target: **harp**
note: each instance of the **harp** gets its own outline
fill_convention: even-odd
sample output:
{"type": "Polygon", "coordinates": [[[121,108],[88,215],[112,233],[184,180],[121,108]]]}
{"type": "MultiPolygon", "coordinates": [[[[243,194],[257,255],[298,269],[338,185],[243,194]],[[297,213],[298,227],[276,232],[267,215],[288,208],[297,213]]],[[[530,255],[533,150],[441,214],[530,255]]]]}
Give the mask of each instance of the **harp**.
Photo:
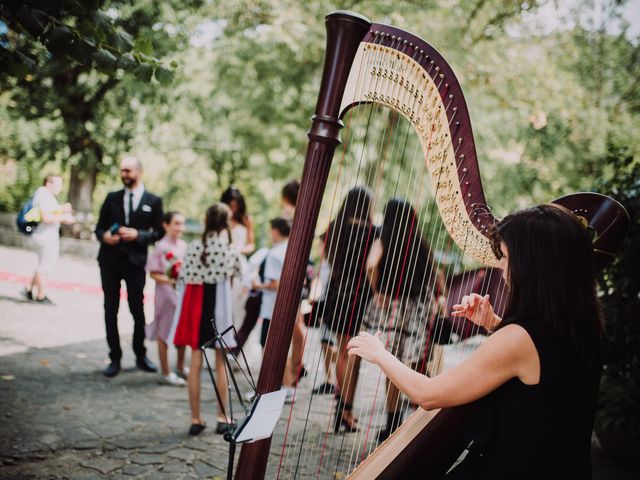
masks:
{"type": "MultiPolygon", "coordinates": [[[[379,196],[379,202],[400,194],[415,206],[425,205],[400,235],[409,238],[418,227],[430,229],[429,239],[434,250],[458,249],[479,268],[470,271],[456,270],[465,265],[440,259],[447,296],[445,305],[451,305],[470,289],[482,293],[488,292],[499,306],[504,286],[492,267],[496,264],[488,235],[495,219],[485,201],[468,111],[460,86],[450,66],[431,45],[412,34],[388,25],[376,24],[353,12],[337,11],[326,16],[327,42],[320,92],[308,136],[309,141],[295,216],[256,391],[261,394],[280,389],[299,307],[303,281],[314,239],[332,218],[336,219],[337,206],[349,188],[364,182],[379,196]],[[345,145],[357,136],[366,137],[376,124],[374,162],[347,167],[345,159],[357,160],[367,156],[365,149],[350,151],[345,145]],[[326,185],[336,170],[351,175],[330,192],[326,185]],[[333,153],[341,143],[340,132],[344,126],[348,139],[332,169],[333,153]],[[388,157],[397,158],[397,168],[380,165],[388,157]],[[413,154],[407,149],[409,135],[415,143],[413,154]],[[317,226],[322,206],[322,226],[317,226]],[[375,117],[386,113],[377,125],[375,117]],[[379,186],[391,180],[389,189],[379,186]],[[412,170],[407,178],[401,169],[412,170]],[[362,111],[359,120],[351,117],[362,111]]],[[[379,424],[384,384],[374,374],[359,381],[376,385],[375,404],[358,411],[362,420],[358,433],[334,434],[329,417],[337,411],[334,401],[297,391],[294,402],[276,437],[242,445],[236,472],[236,479],[277,478],[409,478],[417,468],[423,478],[438,478],[450,467],[464,447],[462,439],[466,406],[427,413],[417,408],[385,442],[376,442],[370,425],[379,424]],[[304,418],[296,428],[291,422],[298,412],[304,418]]],[[[600,250],[613,253],[620,233],[624,236],[626,211],[615,201],[600,195],[584,193],[561,198],[556,201],[579,213],[597,234],[600,250]]],[[[444,314],[428,323],[429,310],[419,328],[424,332],[420,339],[433,369],[435,344],[468,339],[483,333],[467,324],[456,324],[444,314]],[[434,342],[448,324],[449,337],[446,342],[434,342]]],[[[361,259],[356,260],[350,238],[341,270],[359,271],[356,290],[367,281],[361,259]]],[[[389,282],[400,285],[417,260],[406,253],[389,282]]],[[[305,363],[312,363],[311,346],[319,344],[306,333],[305,363]]],[[[428,291],[436,292],[437,273],[425,274],[428,291]]],[[[322,251],[337,252],[326,235],[322,251]]],[[[360,245],[369,246],[374,236],[369,228],[366,240],[362,236],[360,245]]],[[[321,376],[318,355],[313,379],[321,376]]],[[[364,307],[349,317],[365,315],[364,307]]],[[[386,321],[395,314],[387,312],[386,321]]],[[[342,307],[349,310],[349,300],[342,307]]]]}

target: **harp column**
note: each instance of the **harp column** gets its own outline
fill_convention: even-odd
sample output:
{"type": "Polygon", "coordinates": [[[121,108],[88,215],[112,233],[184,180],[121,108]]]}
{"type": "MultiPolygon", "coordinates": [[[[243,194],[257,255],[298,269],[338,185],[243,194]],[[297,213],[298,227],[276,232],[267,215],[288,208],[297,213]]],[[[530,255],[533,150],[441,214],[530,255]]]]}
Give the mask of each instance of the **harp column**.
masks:
{"type": "MultiPolygon", "coordinates": [[[[366,17],[351,12],[337,11],[326,16],[327,43],[321,87],[311,127],[307,135],[309,140],[294,219],[273,314],[271,321],[262,365],[256,391],[261,394],[280,390],[294,325],[299,306],[304,274],[308,261],[319,211],[335,148],[341,143],[339,133],[343,125],[339,118],[339,110],[348,76],[360,42],[369,30],[371,23],[366,17]]],[[[271,438],[251,443],[243,444],[235,476],[236,480],[253,480],[265,477],[271,438]]]]}

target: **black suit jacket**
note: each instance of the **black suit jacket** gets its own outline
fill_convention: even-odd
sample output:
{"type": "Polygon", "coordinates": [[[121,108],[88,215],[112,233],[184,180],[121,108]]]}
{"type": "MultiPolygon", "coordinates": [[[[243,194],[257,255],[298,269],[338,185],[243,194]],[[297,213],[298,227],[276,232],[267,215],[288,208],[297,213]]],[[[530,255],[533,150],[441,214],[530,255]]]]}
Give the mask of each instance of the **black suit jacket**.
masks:
{"type": "Polygon", "coordinates": [[[137,208],[130,216],[130,227],[138,229],[138,238],[132,242],[122,242],[117,245],[111,246],[101,241],[104,233],[115,223],[124,226],[125,221],[124,206],[124,189],[119,191],[109,193],[106,198],[101,208],[95,231],[96,236],[101,243],[98,258],[100,264],[126,258],[133,266],[144,267],[146,263],[148,246],[154,243],[164,235],[162,224],[163,212],[162,199],[155,195],[145,190],[137,208]]]}

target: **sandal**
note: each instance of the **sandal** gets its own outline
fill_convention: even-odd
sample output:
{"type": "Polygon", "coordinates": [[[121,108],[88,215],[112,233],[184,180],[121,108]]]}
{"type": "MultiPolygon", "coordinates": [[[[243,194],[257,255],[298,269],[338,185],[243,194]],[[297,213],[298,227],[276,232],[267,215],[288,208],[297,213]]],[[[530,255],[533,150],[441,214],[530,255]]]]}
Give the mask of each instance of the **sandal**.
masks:
{"type": "Polygon", "coordinates": [[[352,404],[346,403],[340,397],[336,397],[337,402],[334,420],[334,433],[341,433],[341,427],[344,427],[344,433],[353,433],[358,431],[358,421],[354,418],[350,421],[345,418],[344,413],[352,411],[352,404]]]}
{"type": "Polygon", "coordinates": [[[188,431],[189,435],[194,436],[199,435],[206,427],[206,423],[193,423],[188,431]]]}

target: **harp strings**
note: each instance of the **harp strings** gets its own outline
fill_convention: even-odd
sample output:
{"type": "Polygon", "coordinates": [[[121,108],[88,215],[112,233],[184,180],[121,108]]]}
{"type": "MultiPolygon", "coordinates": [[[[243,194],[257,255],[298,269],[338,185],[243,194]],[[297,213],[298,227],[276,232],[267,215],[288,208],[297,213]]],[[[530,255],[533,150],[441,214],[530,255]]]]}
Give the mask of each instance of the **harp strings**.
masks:
{"type": "MultiPolygon", "coordinates": [[[[396,313],[395,308],[387,312],[386,318],[380,318],[380,324],[386,323],[386,319],[390,317],[390,321],[393,322],[393,318],[398,314],[396,313]]],[[[399,279],[389,277],[388,281],[391,283],[398,283],[397,280],[399,279]]],[[[415,220],[414,218],[412,224],[408,229],[416,229],[415,220]]],[[[398,270],[396,270],[395,275],[398,276],[398,275],[402,276],[402,273],[398,270]]],[[[398,192],[398,185],[396,184],[394,188],[396,195],[398,192]]],[[[407,229],[405,228],[402,234],[403,236],[407,236],[407,229]]],[[[415,270],[415,266],[410,259],[408,262],[415,270]]],[[[415,167],[416,163],[415,161],[411,162],[412,169],[415,167]]],[[[398,236],[400,232],[394,232],[391,236],[398,236]]],[[[390,252],[393,253],[386,258],[390,258],[397,254],[394,252],[390,252]]],[[[417,191],[422,193],[422,188],[418,186],[417,191]]],[[[404,219],[401,219],[399,223],[402,225],[404,223],[404,219]]],[[[407,263],[406,254],[403,263],[407,263]]],[[[407,272],[408,276],[412,276],[412,272],[407,272]]],[[[408,193],[405,193],[404,197],[409,197],[408,193]]],[[[400,322],[404,322],[404,318],[400,318],[400,322]]],[[[404,328],[404,325],[400,324],[399,328],[404,328]]],[[[427,288],[429,289],[425,289],[425,292],[427,292],[432,288],[427,288]]],[[[401,241],[398,243],[401,245],[405,242],[401,241]]],[[[411,251],[410,255],[414,255],[414,251],[411,251]]],[[[404,159],[404,154],[399,157],[404,159]]],[[[378,416],[381,411],[382,410],[378,410],[378,416]]],[[[398,301],[397,300],[397,294],[394,300],[398,301]]],[[[369,428],[367,428],[367,436],[368,434],[369,428]]],[[[360,442],[355,442],[356,446],[360,442]]],[[[411,180],[408,185],[412,184],[411,180]]],[[[425,179],[422,175],[421,179],[425,179]]],[[[372,420],[369,421],[370,425],[372,420]]],[[[413,177],[413,171],[411,175],[413,177]]],[[[433,272],[436,270],[432,270],[432,274],[433,272]]],[[[394,223],[398,223],[397,221],[394,223]]],[[[411,233],[408,234],[411,235],[411,233]]],[[[423,281],[424,284],[424,278],[423,281]]]]}
{"type": "MultiPolygon", "coordinates": [[[[404,133],[400,131],[400,114],[390,115],[390,110],[376,102],[365,108],[354,108],[348,114],[347,131],[352,130],[349,139],[343,146],[338,173],[329,208],[329,220],[333,219],[337,204],[354,185],[373,185],[374,206],[390,196],[388,190],[393,190],[393,196],[397,196],[402,189],[399,174],[391,189],[387,187],[384,174],[387,158],[396,158],[399,164],[403,163],[412,126],[407,123],[404,133]],[[357,127],[351,129],[352,120],[366,117],[364,139],[368,140],[370,127],[377,117],[384,126],[376,125],[376,130],[382,132],[376,140],[376,146],[373,150],[377,162],[364,171],[366,158],[372,154],[364,145],[352,153],[351,138],[355,136],[357,127]],[[343,171],[346,152],[358,159],[356,169],[347,169],[347,175],[343,171]],[[381,109],[388,115],[377,115],[381,109]]],[[[283,474],[285,478],[297,477],[300,466],[311,465],[314,461],[314,454],[319,454],[315,476],[319,477],[323,469],[329,473],[337,473],[343,466],[342,457],[345,453],[344,445],[348,437],[356,437],[351,443],[347,468],[353,467],[376,446],[377,441],[369,441],[372,424],[380,424],[380,417],[384,415],[384,399],[375,394],[372,407],[362,395],[362,385],[358,385],[355,398],[356,416],[362,420],[370,409],[366,427],[361,427],[357,433],[348,435],[333,435],[331,425],[335,405],[333,401],[322,402],[323,398],[312,394],[307,405],[303,408],[304,426],[300,432],[289,433],[289,424],[284,439],[278,477],[283,474]],[[305,438],[314,402],[325,409],[326,422],[323,435],[305,438]],[[299,445],[297,453],[294,448],[286,448],[287,444],[299,445]],[[378,401],[383,405],[379,408],[375,408],[378,401]],[[294,463],[290,457],[296,457],[294,463]]],[[[439,224],[439,228],[429,228],[429,245],[432,253],[443,251],[446,242],[451,248],[453,244],[438,216],[435,199],[441,184],[436,182],[433,198],[426,209],[421,208],[430,188],[423,187],[426,174],[415,174],[416,158],[421,151],[419,142],[415,142],[415,147],[410,164],[409,179],[401,196],[409,199],[416,210],[416,217],[411,219],[409,226],[405,225],[408,215],[405,211],[401,211],[400,218],[395,218],[393,236],[400,237],[396,243],[398,251],[407,243],[404,253],[400,251],[387,252],[385,268],[389,267],[390,258],[401,257],[402,269],[395,268],[392,276],[388,276],[385,291],[396,284],[396,292],[392,299],[394,306],[379,317],[378,327],[396,322],[396,328],[404,328],[407,320],[400,302],[400,290],[404,277],[411,278],[415,276],[417,267],[414,256],[417,252],[409,247],[408,242],[416,232],[422,232],[421,225],[439,224]]],[[[437,292],[438,271],[444,271],[444,277],[448,278],[444,294],[453,286],[453,272],[458,268],[451,262],[438,261],[433,257],[434,268],[426,269],[422,278],[417,304],[433,304],[432,292],[437,292]]],[[[419,321],[416,330],[421,332],[418,341],[424,344],[423,363],[428,360],[426,355],[433,356],[433,346],[444,330],[444,320],[440,320],[430,329],[428,321],[435,319],[437,313],[433,305],[419,321]]],[[[308,342],[305,337],[305,343],[308,347],[305,353],[306,362],[312,363],[317,377],[321,368],[320,341],[308,342]]],[[[322,257],[337,247],[337,242],[345,226],[345,218],[336,219],[333,228],[338,230],[337,235],[327,235],[324,241],[322,257]]],[[[369,61],[375,65],[384,65],[386,55],[380,50],[370,50],[360,68],[359,77],[369,61]]],[[[336,304],[332,313],[332,322],[350,312],[353,319],[355,305],[336,304]]],[[[436,128],[433,122],[430,128],[428,146],[425,156],[425,166],[430,160],[431,150],[431,137],[436,128]]],[[[367,370],[373,368],[364,361],[359,369],[361,382],[367,375],[367,370]]],[[[399,395],[395,408],[404,410],[408,405],[408,400],[399,395]]],[[[352,256],[342,268],[357,268],[357,259],[352,256]]],[[[329,274],[329,285],[323,286],[324,291],[335,287],[333,274],[329,274]]],[[[347,251],[351,251],[358,239],[350,237],[346,247],[347,251]]],[[[442,154],[438,176],[442,175],[447,156],[442,154]]],[[[380,77],[366,77],[369,84],[381,82],[380,77]]],[[[483,286],[491,282],[492,269],[483,280],[483,286]]],[[[323,304],[318,318],[325,316],[327,306],[323,304]]],[[[363,281],[364,269],[360,268],[359,281],[363,281]]],[[[293,416],[295,400],[290,410],[290,420],[293,416]]],[[[466,281],[469,274],[464,272],[462,282],[466,281]]],[[[438,87],[442,86],[444,79],[440,77],[438,87]]],[[[441,150],[446,153],[451,142],[441,150]]],[[[393,173],[393,165],[389,164],[389,172],[393,173]]],[[[454,111],[449,119],[449,125],[453,119],[454,111]]],[[[411,99],[415,106],[417,96],[411,99]]],[[[444,110],[450,109],[450,100],[444,110]]],[[[367,297],[365,305],[373,300],[367,297]]],[[[460,332],[460,337],[465,339],[464,332],[460,332]]],[[[344,288],[344,284],[338,284],[337,288],[344,288]]],[[[356,205],[356,211],[364,206],[356,205]]],[[[382,380],[378,371],[378,383],[382,380]]],[[[434,69],[433,62],[428,69],[434,69]]],[[[390,393],[385,388],[385,396],[390,393]]],[[[413,54],[415,60],[417,48],[413,54]]],[[[367,244],[373,239],[367,238],[367,244]]],[[[331,266],[332,273],[336,266],[331,266]]],[[[356,312],[361,315],[365,312],[356,312]]]]}
{"type": "MultiPolygon", "coordinates": [[[[388,155],[389,138],[392,134],[393,130],[399,119],[398,117],[392,117],[391,121],[384,120],[383,132],[380,137],[380,141],[375,151],[378,152],[375,156],[383,161],[378,163],[384,165],[388,155]]],[[[339,448],[333,450],[333,458],[329,458],[327,462],[328,465],[339,463],[339,457],[345,449],[341,447],[345,437],[342,437],[339,448]]],[[[373,195],[375,200],[380,197],[380,189],[384,186],[381,181],[382,175],[377,175],[374,181],[373,195]]],[[[350,370],[344,384],[347,384],[352,380],[348,377],[356,372],[350,370]]],[[[370,185],[370,175],[364,183],[370,185]]],[[[395,150],[395,143],[398,137],[394,137],[394,146],[391,151],[395,150]]],[[[374,107],[376,111],[380,109],[379,104],[374,107]]],[[[377,58],[375,62],[377,64],[381,63],[377,58]]],[[[348,182],[354,187],[355,182],[348,182]]],[[[330,439],[325,434],[325,441],[330,439]]],[[[362,159],[359,163],[359,169],[362,164],[362,159]]],[[[379,165],[376,171],[381,172],[379,165]]],[[[346,248],[350,250],[350,243],[346,248]]],[[[365,312],[357,312],[361,315],[365,312]]],[[[338,318],[343,315],[339,315],[335,318],[338,318]]],[[[367,303],[368,297],[364,303],[367,303]]],[[[354,321],[351,317],[349,320],[354,321]]],[[[366,240],[370,241],[370,237],[366,240]]],[[[361,269],[361,274],[364,273],[361,269]]],[[[359,279],[360,283],[363,280],[359,279]]],[[[360,260],[364,261],[365,259],[360,260]]]]}
{"type": "MultiPolygon", "coordinates": [[[[405,330],[408,326],[404,324],[409,321],[404,311],[404,305],[401,303],[398,310],[399,294],[399,288],[405,274],[409,278],[408,283],[415,281],[416,259],[412,257],[419,251],[415,248],[409,252],[409,258],[401,252],[391,252],[390,258],[399,255],[405,257],[402,259],[403,267],[395,269],[395,278],[389,278],[389,282],[394,283],[398,286],[394,300],[394,308],[388,311],[386,317],[380,319],[379,329],[383,323],[389,324],[389,334],[393,327],[393,323],[397,321],[396,330],[405,330]],[[404,269],[405,264],[410,265],[409,270],[404,269]]],[[[432,295],[437,289],[436,283],[437,273],[440,267],[434,260],[433,268],[426,268],[421,283],[420,294],[417,301],[417,305],[431,305],[433,301],[432,295]],[[425,276],[429,271],[429,279],[425,276]]],[[[416,223],[416,217],[411,218],[409,226],[406,218],[409,214],[407,210],[403,210],[401,214],[403,218],[395,219],[394,224],[404,228],[402,232],[394,232],[392,236],[403,236],[398,245],[408,247],[416,229],[421,229],[416,223]]],[[[427,330],[426,326],[432,315],[427,308],[416,329],[419,332],[425,332],[419,336],[419,344],[425,344],[424,335],[427,330]]],[[[404,194],[404,198],[414,198],[417,193],[419,198],[424,191],[422,187],[424,175],[419,177],[419,181],[414,184],[413,188],[414,192],[410,192],[410,186],[404,194]]],[[[396,403],[390,410],[395,411],[404,411],[408,406],[409,399],[398,396],[396,403]]],[[[430,244],[432,249],[440,243],[433,240],[433,235],[438,231],[438,238],[442,237],[442,230],[431,229],[432,239],[426,244],[430,244]]],[[[427,220],[419,223],[429,223],[433,218],[434,203],[429,206],[431,210],[427,216],[427,220]]],[[[420,241],[423,235],[420,231],[416,236],[416,241],[420,241]]],[[[416,364],[419,358],[415,357],[409,363],[416,364]]],[[[369,451],[373,448],[375,444],[369,444],[369,451]]],[[[416,164],[414,160],[411,164],[413,169],[416,164]]],[[[363,450],[363,457],[369,453],[363,450]]],[[[386,390],[385,394],[389,395],[389,390],[386,390]]],[[[387,346],[390,341],[387,337],[387,346]]],[[[399,351],[393,351],[397,355],[399,351]]]]}
{"type": "MultiPolygon", "coordinates": [[[[390,112],[375,102],[369,109],[374,116],[379,118],[383,126],[377,128],[381,133],[372,157],[379,159],[378,164],[368,169],[364,184],[373,185],[372,194],[374,207],[376,201],[380,196],[380,192],[384,185],[382,173],[375,176],[372,184],[370,176],[376,172],[382,172],[389,157],[389,153],[395,150],[389,147],[390,142],[399,121],[399,116],[389,116],[390,112]],[[381,110],[385,113],[387,117],[377,115],[381,110]]],[[[338,471],[341,459],[345,452],[344,444],[347,440],[345,436],[341,436],[337,442],[326,433],[324,437],[324,443],[323,450],[326,450],[326,443],[339,444],[329,451],[326,462],[331,471],[338,471]]],[[[354,370],[347,370],[343,385],[348,385],[352,380],[352,376],[358,373],[354,370]]],[[[363,145],[358,163],[358,170],[365,160],[366,150],[363,145]]],[[[343,336],[338,336],[338,348],[345,348],[344,343],[349,339],[343,336]]],[[[354,181],[349,181],[350,187],[363,183],[357,174],[354,181]]],[[[348,251],[352,250],[352,243],[357,241],[357,237],[352,237],[346,247],[348,251]]],[[[374,59],[374,64],[382,63],[381,53],[377,53],[374,59]]],[[[363,282],[364,269],[360,269],[358,282],[363,282]]],[[[333,316],[334,320],[343,317],[345,312],[340,312],[337,316],[333,316]]],[[[368,236],[365,250],[367,250],[372,239],[368,236]]],[[[366,305],[370,299],[368,292],[363,303],[366,305]]],[[[357,314],[362,317],[365,312],[361,310],[357,314]]],[[[332,411],[332,415],[339,415],[341,412],[332,411]]],[[[354,318],[350,315],[349,322],[353,322],[354,318]]],[[[376,77],[375,82],[380,82],[380,78],[376,77]]],[[[352,262],[356,261],[356,257],[352,256],[352,262]]],[[[359,262],[364,262],[367,258],[362,258],[359,262]]]]}
{"type": "MultiPolygon", "coordinates": [[[[367,440],[371,431],[371,425],[377,422],[383,408],[376,409],[375,406],[378,399],[380,375],[378,375],[376,391],[373,396],[373,408],[362,402],[356,402],[356,407],[359,410],[355,417],[367,418],[366,428],[362,428],[359,432],[355,433],[356,439],[352,444],[351,452],[348,464],[353,465],[359,459],[358,451],[365,451],[363,447],[367,444],[367,440]],[[365,410],[369,407],[371,412],[367,417],[365,410]]],[[[408,128],[403,132],[396,129],[396,133],[394,136],[391,158],[397,157],[401,160],[405,158],[405,153],[410,131],[408,128]],[[403,151],[399,156],[396,152],[399,150],[403,151]]],[[[381,195],[379,191],[376,191],[376,197],[381,198],[399,195],[397,182],[393,187],[393,193],[381,195]]],[[[362,376],[366,375],[366,364],[361,366],[362,376]]],[[[378,177],[382,176],[384,166],[378,168],[378,177]]],[[[394,114],[396,123],[400,125],[400,118],[398,114],[394,114]]],[[[388,290],[391,285],[381,285],[381,290],[388,290]]],[[[387,282],[391,284],[396,283],[392,277],[388,277],[387,282]]],[[[372,298],[367,298],[365,303],[371,306],[372,298]]],[[[393,254],[387,256],[387,261],[394,256],[395,252],[390,252],[393,254]]],[[[393,232],[392,236],[398,236],[399,232],[393,232]]],[[[396,313],[392,312],[390,317],[395,317],[396,313]]],[[[417,144],[414,153],[414,158],[417,151],[417,144]]],[[[374,325],[374,329],[379,327],[382,325],[374,325]]],[[[412,170],[415,162],[411,162],[412,170]]],[[[382,158],[386,159],[387,155],[383,155],[382,158]]],[[[410,178],[414,175],[411,171],[410,178]]],[[[374,293],[370,291],[369,296],[374,293]]],[[[407,185],[411,185],[411,180],[407,185]]],[[[386,264],[383,269],[387,268],[386,264]]]]}
{"type": "MultiPolygon", "coordinates": [[[[332,197],[329,219],[333,219],[337,201],[345,195],[345,190],[349,184],[356,184],[352,177],[354,172],[349,172],[350,176],[346,181],[340,181],[343,177],[343,161],[349,146],[349,142],[345,142],[342,149],[340,166],[332,197]]],[[[317,450],[321,446],[323,452],[326,447],[326,436],[323,442],[321,437],[317,439],[311,438],[309,442],[300,442],[300,448],[297,456],[298,458],[293,476],[297,476],[297,471],[301,462],[305,465],[310,452],[317,450]]],[[[343,227],[344,218],[335,219],[333,228],[338,230],[337,235],[327,235],[324,239],[322,257],[325,257],[325,252],[337,247],[332,243],[339,238],[343,227]]],[[[320,345],[319,341],[312,345],[311,352],[307,352],[306,357],[316,359],[313,364],[317,371],[321,368],[320,345]]],[[[299,436],[303,438],[307,429],[309,414],[314,399],[312,394],[308,407],[303,430],[299,436]]],[[[349,130],[354,116],[353,108],[348,114],[347,130],[349,130]]],[[[358,74],[358,82],[363,81],[361,73],[365,63],[361,67],[358,74]]],[[[322,310],[319,314],[320,318],[326,314],[326,304],[324,304],[322,310]]],[[[371,111],[367,120],[367,128],[373,114],[371,111]]],[[[333,287],[329,279],[330,285],[322,287],[326,290],[333,287]]],[[[364,146],[361,151],[361,158],[365,156],[364,146]]],[[[328,430],[330,419],[328,419],[326,427],[324,430],[328,430]]],[[[357,205],[356,210],[362,209],[361,205],[357,205]]],[[[336,305],[336,307],[345,308],[345,305],[336,305]]],[[[286,444],[286,438],[283,447],[283,459],[284,457],[284,448],[286,444]]],[[[318,463],[318,474],[321,462],[321,460],[318,463]]],[[[365,132],[365,138],[368,131],[368,127],[365,132]]],[[[331,418],[329,411],[327,417],[331,418]]],[[[357,108],[356,113],[361,112],[357,108]]],[[[295,438],[292,444],[296,444],[295,438]]],[[[322,453],[318,456],[322,459],[322,453]]],[[[332,276],[330,273],[329,277],[331,280],[332,276]]],[[[291,408],[293,412],[294,403],[291,408]]],[[[350,249],[350,245],[346,247],[350,249]]]]}
{"type": "MultiPolygon", "coordinates": [[[[397,184],[395,187],[396,193],[397,195],[397,184]]],[[[412,166],[415,165],[415,161],[412,165],[412,166]]],[[[356,442],[356,446],[358,443],[359,442],[356,442]]],[[[390,281],[393,281],[391,278],[390,281]]],[[[418,190],[420,190],[419,187],[418,190]]],[[[410,182],[409,185],[411,184],[410,182]]],[[[404,195],[407,196],[409,195],[404,195]]],[[[415,225],[414,226],[415,228],[415,225]]],[[[405,259],[405,261],[406,261],[406,260],[405,259]]],[[[393,315],[393,314],[392,313],[392,315],[393,315]]],[[[381,320],[382,322],[382,319],[381,320]]],[[[365,366],[365,368],[366,368],[366,367],[365,366]]],[[[370,421],[370,423],[371,423],[371,422],[370,421]]],[[[367,430],[368,430],[368,429],[367,428],[367,430]]]]}

